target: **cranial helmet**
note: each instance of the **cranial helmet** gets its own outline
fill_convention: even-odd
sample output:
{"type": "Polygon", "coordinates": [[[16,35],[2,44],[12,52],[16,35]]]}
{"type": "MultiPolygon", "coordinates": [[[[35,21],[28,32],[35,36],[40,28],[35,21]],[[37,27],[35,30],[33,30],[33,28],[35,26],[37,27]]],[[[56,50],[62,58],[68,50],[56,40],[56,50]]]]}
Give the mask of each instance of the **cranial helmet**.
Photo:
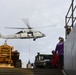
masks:
{"type": "Polygon", "coordinates": [[[63,37],[59,37],[60,42],[61,41],[64,41],[64,38],[63,37]]]}

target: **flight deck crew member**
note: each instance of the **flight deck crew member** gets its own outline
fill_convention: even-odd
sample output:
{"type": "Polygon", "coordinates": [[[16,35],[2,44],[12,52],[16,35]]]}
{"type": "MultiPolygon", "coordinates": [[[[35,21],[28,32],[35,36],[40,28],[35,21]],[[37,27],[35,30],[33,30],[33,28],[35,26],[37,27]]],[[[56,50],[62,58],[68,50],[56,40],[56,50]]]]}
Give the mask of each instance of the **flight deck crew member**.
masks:
{"type": "Polygon", "coordinates": [[[52,63],[51,61],[52,65],[52,68],[55,69],[60,69],[59,58],[59,56],[57,52],[56,55],[54,49],[52,52],[53,56],[52,57],[52,63]]]}
{"type": "Polygon", "coordinates": [[[59,37],[59,41],[56,46],[55,50],[55,54],[58,52],[60,63],[60,69],[63,69],[63,66],[64,62],[63,64],[64,60],[64,39],[61,37],[59,37]]]}

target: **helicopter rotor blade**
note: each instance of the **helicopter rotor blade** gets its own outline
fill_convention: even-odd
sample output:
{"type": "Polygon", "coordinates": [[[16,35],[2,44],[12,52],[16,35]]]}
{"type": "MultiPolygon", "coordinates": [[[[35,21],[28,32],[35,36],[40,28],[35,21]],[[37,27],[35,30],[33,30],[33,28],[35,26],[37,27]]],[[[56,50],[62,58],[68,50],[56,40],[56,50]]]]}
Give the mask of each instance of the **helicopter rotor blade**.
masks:
{"type": "Polygon", "coordinates": [[[29,22],[28,18],[22,18],[22,21],[26,24],[28,28],[30,28],[29,23],[29,22]]]}
{"type": "Polygon", "coordinates": [[[58,25],[46,25],[48,26],[43,26],[46,27],[54,27],[58,25]]]}
{"type": "Polygon", "coordinates": [[[36,28],[41,28],[52,27],[56,27],[58,25],[49,25],[45,26],[38,27],[36,28]]]}
{"type": "Polygon", "coordinates": [[[33,29],[33,28],[29,26],[29,22],[28,18],[22,18],[23,22],[27,25],[28,29],[33,29]]]}
{"type": "Polygon", "coordinates": [[[25,28],[15,27],[5,27],[3,28],[12,29],[27,29],[29,28],[25,28]]]}

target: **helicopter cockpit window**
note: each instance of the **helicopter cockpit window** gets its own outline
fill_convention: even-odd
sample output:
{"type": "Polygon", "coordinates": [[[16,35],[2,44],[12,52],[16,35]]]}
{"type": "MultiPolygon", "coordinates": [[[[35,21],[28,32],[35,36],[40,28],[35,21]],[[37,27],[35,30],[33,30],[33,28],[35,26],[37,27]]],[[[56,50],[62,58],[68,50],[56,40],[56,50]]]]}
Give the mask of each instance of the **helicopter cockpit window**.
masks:
{"type": "Polygon", "coordinates": [[[33,32],[29,31],[31,32],[27,32],[28,36],[33,36],[33,32]]]}
{"type": "Polygon", "coordinates": [[[40,30],[39,33],[41,33],[40,30]]]}
{"type": "Polygon", "coordinates": [[[23,33],[23,31],[20,31],[15,34],[18,34],[23,33]]]}

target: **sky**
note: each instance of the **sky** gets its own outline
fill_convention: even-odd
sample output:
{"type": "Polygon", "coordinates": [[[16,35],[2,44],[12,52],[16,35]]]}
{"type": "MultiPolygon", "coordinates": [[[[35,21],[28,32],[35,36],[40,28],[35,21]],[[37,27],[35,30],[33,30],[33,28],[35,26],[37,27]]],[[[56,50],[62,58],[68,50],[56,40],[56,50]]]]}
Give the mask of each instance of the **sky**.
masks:
{"type": "MultiPolygon", "coordinates": [[[[30,62],[33,63],[35,59],[35,57],[37,54],[37,52],[40,52],[42,54],[51,54],[51,51],[56,49],[55,48],[55,47],[58,42],[58,39],[60,36],[65,38],[65,28],[64,30],[65,22],[65,16],[71,3],[71,0],[0,0],[0,33],[3,35],[13,34],[19,32],[17,31],[21,31],[17,29],[5,29],[5,27],[22,27],[26,28],[27,27],[23,21],[20,19],[25,18],[27,18],[29,21],[29,25],[35,29],[36,30],[40,31],[46,35],[46,37],[42,38],[36,39],[36,41],[31,40],[33,39],[28,40],[30,39],[10,39],[7,41],[8,45],[13,46],[14,46],[14,49],[19,51],[20,53],[20,59],[21,59],[24,66],[25,68],[26,66],[26,65],[29,59],[30,59],[30,62]],[[44,27],[47,26],[49,27],[44,27]]],[[[4,44],[5,39],[0,39],[0,45],[4,44]]]]}

